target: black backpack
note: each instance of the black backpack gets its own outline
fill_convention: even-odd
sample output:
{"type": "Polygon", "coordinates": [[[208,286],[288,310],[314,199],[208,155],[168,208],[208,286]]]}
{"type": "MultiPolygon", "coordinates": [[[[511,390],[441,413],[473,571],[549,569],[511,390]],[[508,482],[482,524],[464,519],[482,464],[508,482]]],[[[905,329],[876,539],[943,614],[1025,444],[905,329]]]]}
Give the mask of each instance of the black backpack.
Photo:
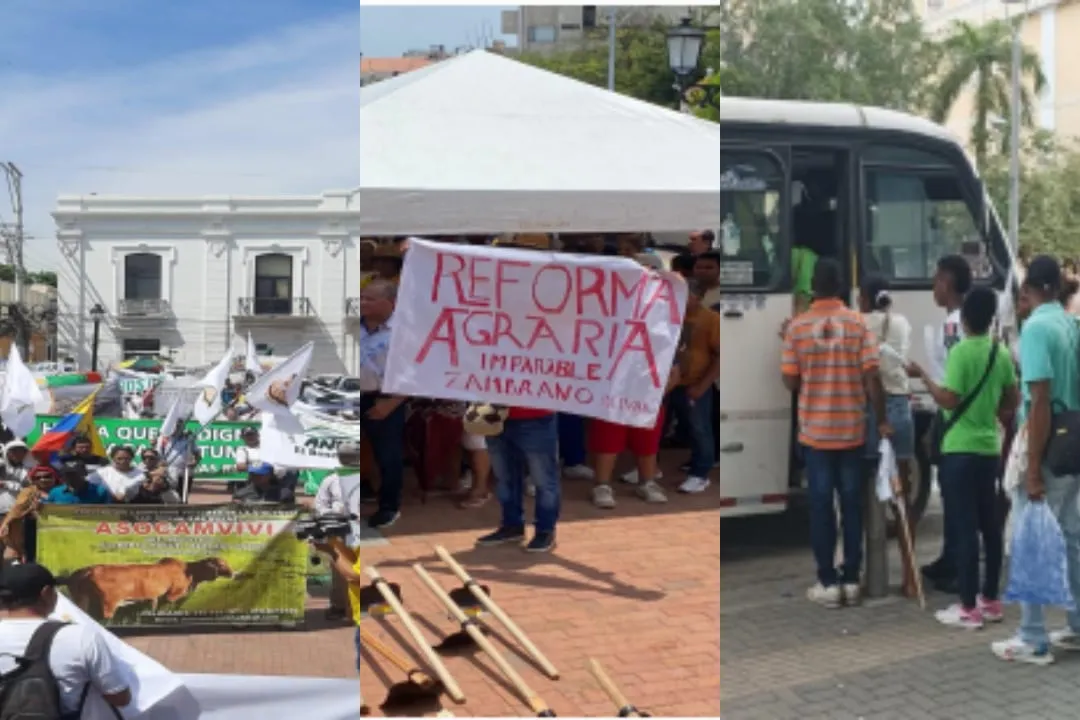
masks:
{"type": "Polygon", "coordinates": [[[78,708],[75,712],[66,714],[62,711],[59,688],[49,664],[49,656],[55,635],[68,623],[47,620],[33,634],[22,656],[14,658],[18,666],[8,673],[0,674],[0,720],[78,720],[81,716],[90,685],[84,688],[78,708]]]}

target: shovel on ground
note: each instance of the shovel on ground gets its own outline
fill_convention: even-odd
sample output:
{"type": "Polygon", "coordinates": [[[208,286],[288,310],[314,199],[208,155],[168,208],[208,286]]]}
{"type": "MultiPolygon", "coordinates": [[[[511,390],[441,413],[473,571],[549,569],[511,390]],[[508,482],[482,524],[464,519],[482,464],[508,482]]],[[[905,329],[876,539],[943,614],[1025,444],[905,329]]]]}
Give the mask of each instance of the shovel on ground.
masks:
{"type": "Polygon", "coordinates": [[[462,609],[451,599],[447,593],[420,564],[416,563],[412,567],[424,584],[431,592],[447,609],[475,644],[479,646],[494,663],[538,717],[555,717],[555,713],[529,686],[520,675],[495,648],[487,637],[480,631],[476,619],[468,617],[462,609]]]}
{"type": "Polygon", "coordinates": [[[387,697],[379,707],[383,710],[399,710],[429,703],[440,695],[444,689],[442,683],[412,664],[361,627],[360,631],[362,645],[377,653],[406,675],[407,680],[391,685],[387,690],[387,697]]]}

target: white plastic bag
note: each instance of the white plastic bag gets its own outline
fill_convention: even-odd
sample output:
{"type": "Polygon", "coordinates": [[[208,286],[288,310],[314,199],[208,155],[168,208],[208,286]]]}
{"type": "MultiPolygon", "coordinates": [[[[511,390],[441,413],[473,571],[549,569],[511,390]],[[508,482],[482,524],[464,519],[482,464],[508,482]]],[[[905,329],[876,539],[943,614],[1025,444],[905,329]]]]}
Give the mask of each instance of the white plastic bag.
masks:
{"type": "Polygon", "coordinates": [[[875,486],[877,498],[881,502],[887,502],[893,499],[894,495],[892,485],[892,479],[898,475],[898,467],[894,451],[890,441],[884,438],[879,442],[879,462],[875,486]]]}
{"type": "Polygon", "coordinates": [[[1005,467],[1003,485],[1006,492],[1010,493],[1021,486],[1025,481],[1028,463],[1028,433],[1026,424],[1019,428],[1012,443],[1005,467]]]}

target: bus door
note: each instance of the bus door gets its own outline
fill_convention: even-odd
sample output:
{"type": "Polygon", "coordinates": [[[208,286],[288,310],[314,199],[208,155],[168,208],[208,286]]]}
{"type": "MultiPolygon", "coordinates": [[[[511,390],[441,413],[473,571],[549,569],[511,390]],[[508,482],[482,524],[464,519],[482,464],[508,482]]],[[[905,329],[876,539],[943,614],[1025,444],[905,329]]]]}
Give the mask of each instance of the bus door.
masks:
{"type": "Polygon", "coordinates": [[[944,154],[939,155],[931,150],[900,145],[873,144],[865,147],[861,155],[861,190],[863,206],[859,264],[863,275],[873,272],[884,275],[891,283],[895,309],[907,317],[913,328],[911,358],[928,369],[934,366],[928,354],[928,338],[936,333],[944,318],[944,311],[936,306],[932,293],[932,282],[938,260],[947,254],[958,254],[968,258],[976,283],[991,283],[995,278],[995,265],[988,247],[980,185],[944,154]]]}
{"type": "Polygon", "coordinates": [[[722,177],[721,192],[722,222],[718,243],[723,256],[719,302],[708,301],[721,315],[721,363],[718,453],[721,504],[724,515],[747,515],[784,510],[787,497],[791,397],[780,381],[781,326],[791,311],[790,279],[787,269],[790,257],[789,227],[790,157],[786,148],[762,144],[725,142],[721,152],[722,177]]]}

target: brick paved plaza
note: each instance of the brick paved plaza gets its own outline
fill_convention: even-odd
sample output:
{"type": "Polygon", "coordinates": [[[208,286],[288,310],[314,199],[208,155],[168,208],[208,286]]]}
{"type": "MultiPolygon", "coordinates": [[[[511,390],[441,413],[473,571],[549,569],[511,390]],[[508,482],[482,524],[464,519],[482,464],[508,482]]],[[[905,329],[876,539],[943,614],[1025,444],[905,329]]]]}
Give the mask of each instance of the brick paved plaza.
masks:
{"type": "MultiPolygon", "coordinates": [[[[1080,716],[1080,658],[1058,654],[1056,664],[1046,668],[1003,663],[989,652],[989,642],[1008,636],[1016,628],[1017,610],[1008,605],[1005,623],[975,632],[947,629],[935,622],[931,614],[953,599],[931,593],[925,613],[915,602],[896,598],[872,601],[857,609],[829,610],[812,605],[805,598],[805,589],[812,581],[813,566],[808,547],[805,515],[796,514],[771,519],[725,521],[722,539],[721,648],[722,707],[724,720],[895,719],[1062,719],[1080,716]]],[[[919,553],[923,562],[933,559],[940,545],[940,514],[923,521],[919,553]]],[[[895,579],[900,557],[894,551],[890,559],[895,579]]],[[[1062,622],[1061,614],[1052,614],[1052,622],[1062,622]]]]}
{"type": "MultiPolygon", "coordinates": [[[[613,716],[615,710],[587,670],[588,657],[596,657],[635,704],[658,715],[715,716],[719,711],[719,571],[719,528],[715,489],[697,497],[672,494],[668,505],[650,506],[635,498],[627,487],[617,488],[619,504],[615,511],[601,511],[587,502],[589,482],[565,480],[564,516],[559,528],[559,546],[552,555],[529,555],[512,547],[473,549],[473,539],[497,524],[498,504],[494,500],[479,511],[458,511],[447,498],[431,498],[425,506],[408,499],[402,519],[384,534],[388,542],[366,548],[366,561],[377,565],[387,579],[401,584],[406,603],[433,644],[457,629],[417,578],[409,565],[419,560],[448,590],[459,584],[433,556],[432,545],[443,544],[492,594],[561,672],[563,678],[553,682],[511,649],[517,647],[493,617],[496,645],[535,691],[561,716],[613,716]]],[[[127,635],[126,640],[175,671],[337,677],[353,677],[353,632],[346,626],[327,628],[322,616],[325,598],[311,598],[308,628],[292,631],[178,633],[127,635]]],[[[493,716],[532,715],[489,660],[481,653],[447,659],[447,665],[469,699],[460,707],[445,699],[445,706],[457,715],[493,716]]],[[[368,656],[362,680],[366,700],[374,706],[383,700],[386,678],[398,683],[404,676],[380,658],[368,656]]],[[[370,619],[368,627],[381,639],[396,647],[406,637],[396,618],[370,619]]],[[[222,501],[222,495],[199,495],[202,502],[222,501]]],[[[672,461],[669,477],[677,477],[672,461]]]]}

